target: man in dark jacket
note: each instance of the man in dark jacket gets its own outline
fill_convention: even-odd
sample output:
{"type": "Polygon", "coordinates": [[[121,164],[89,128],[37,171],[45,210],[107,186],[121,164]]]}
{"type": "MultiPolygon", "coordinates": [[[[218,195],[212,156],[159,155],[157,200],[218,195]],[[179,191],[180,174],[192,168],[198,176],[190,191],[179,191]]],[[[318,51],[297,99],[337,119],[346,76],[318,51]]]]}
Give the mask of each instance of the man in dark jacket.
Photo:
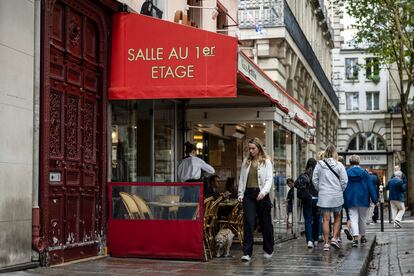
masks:
{"type": "Polygon", "coordinates": [[[404,198],[404,194],[406,190],[406,185],[402,179],[402,171],[396,171],[393,178],[389,181],[385,190],[389,190],[389,197],[391,208],[392,216],[394,219],[394,227],[401,228],[401,221],[403,217],[405,210],[404,198]]]}
{"type": "MultiPolygon", "coordinates": [[[[377,173],[373,172],[369,172],[369,175],[372,182],[375,188],[376,188],[377,196],[379,196],[379,188],[381,184],[382,186],[381,180],[377,173]]],[[[378,207],[379,206],[375,205],[372,211],[372,221],[375,223],[377,223],[378,217],[379,219],[378,207]]],[[[372,208],[372,207],[373,206],[369,207],[372,208]]],[[[370,213],[371,215],[371,212],[370,213]]]]}

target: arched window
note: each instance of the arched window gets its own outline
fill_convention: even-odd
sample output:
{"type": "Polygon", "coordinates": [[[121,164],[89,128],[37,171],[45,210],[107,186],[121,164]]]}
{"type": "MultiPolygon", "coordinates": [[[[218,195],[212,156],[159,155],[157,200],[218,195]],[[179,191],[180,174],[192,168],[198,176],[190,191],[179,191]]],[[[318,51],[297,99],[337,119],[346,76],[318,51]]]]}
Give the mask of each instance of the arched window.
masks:
{"type": "Polygon", "coordinates": [[[349,143],[347,151],[384,151],[386,150],[386,146],[385,142],[381,136],[377,134],[370,132],[366,133],[358,133],[349,143]]]}

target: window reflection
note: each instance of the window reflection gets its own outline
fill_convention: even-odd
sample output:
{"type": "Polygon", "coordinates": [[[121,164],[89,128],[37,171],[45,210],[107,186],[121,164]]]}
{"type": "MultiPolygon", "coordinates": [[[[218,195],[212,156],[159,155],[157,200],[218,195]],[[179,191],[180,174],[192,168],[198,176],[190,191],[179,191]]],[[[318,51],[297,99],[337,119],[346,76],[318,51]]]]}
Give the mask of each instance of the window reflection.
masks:
{"type": "Polygon", "coordinates": [[[112,186],[112,219],[119,219],[146,220],[197,220],[200,218],[199,213],[199,208],[200,188],[197,186],[112,186]]]}
{"type": "Polygon", "coordinates": [[[176,116],[176,105],[174,102],[158,100],[148,100],[130,101],[115,101],[111,103],[112,111],[112,115],[111,176],[112,181],[125,182],[172,182],[175,178],[175,144],[176,135],[175,131],[177,123],[183,116],[176,116]]]}

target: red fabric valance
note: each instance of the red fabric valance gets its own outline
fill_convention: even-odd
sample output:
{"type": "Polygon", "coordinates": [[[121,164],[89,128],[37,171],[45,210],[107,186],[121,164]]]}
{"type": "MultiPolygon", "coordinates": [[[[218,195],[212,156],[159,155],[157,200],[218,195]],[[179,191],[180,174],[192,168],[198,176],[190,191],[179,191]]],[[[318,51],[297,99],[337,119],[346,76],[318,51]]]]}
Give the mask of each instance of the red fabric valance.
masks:
{"type": "Polygon", "coordinates": [[[114,16],[113,25],[111,70],[110,79],[109,98],[113,100],[118,99],[143,99],[188,98],[236,97],[237,51],[237,42],[236,38],[202,30],[187,26],[132,13],[119,13],[114,16]]]}

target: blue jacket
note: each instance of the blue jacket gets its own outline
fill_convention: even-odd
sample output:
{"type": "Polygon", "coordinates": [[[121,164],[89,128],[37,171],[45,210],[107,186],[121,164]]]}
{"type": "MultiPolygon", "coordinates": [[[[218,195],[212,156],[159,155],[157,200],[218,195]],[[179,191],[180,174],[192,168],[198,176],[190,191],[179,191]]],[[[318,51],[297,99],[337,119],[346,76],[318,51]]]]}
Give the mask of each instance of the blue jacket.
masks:
{"type": "Polygon", "coordinates": [[[406,189],[406,185],[404,183],[400,178],[395,177],[388,181],[387,187],[386,185],[386,190],[389,190],[389,200],[405,201],[404,200],[404,194],[406,189]]]}
{"type": "Polygon", "coordinates": [[[348,184],[346,189],[344,192],[344,208],[361,207],[370,207],[370,198],[376,204],[378,200],[377,192],[372,180],[369,175],[367,171],[363,169],[359,166],[353,166],[347,170],[348,180],[348,184]]]}

